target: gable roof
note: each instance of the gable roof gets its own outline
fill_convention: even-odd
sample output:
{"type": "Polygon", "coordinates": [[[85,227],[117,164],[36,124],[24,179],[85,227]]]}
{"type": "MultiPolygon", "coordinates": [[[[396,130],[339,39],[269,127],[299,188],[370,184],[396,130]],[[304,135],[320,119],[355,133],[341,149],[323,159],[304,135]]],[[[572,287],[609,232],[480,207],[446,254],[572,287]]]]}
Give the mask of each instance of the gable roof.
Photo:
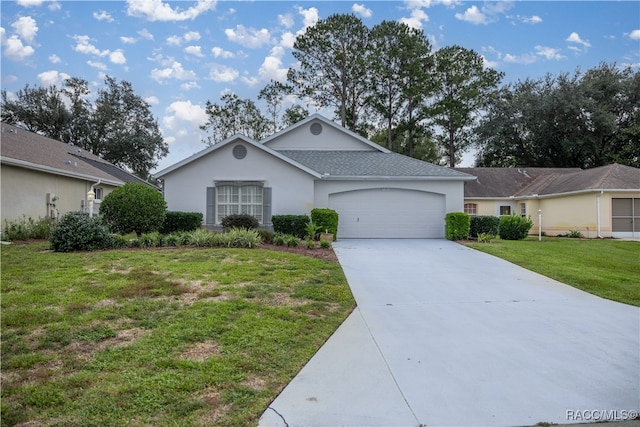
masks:
{"type": "Polygon", "coordinates": [[[107,184],[118,186],[128,182],[137,182],[151,184],[76,146],[67,144],[2,122],[0,130],[0,163],[17,166],[58,175],[62,175],[95,182],[99,180],[107,184]]]}
{"type": "Polygon", "coordinates": [[[370,148],[373,148],[377,151],[385,153],[390,153],[391,151],[384,147],[371,141],[360,135],[342,126],[318,113],[314,113],[303,120],[294,124],[293,125],[278,132],[260,141],[262,144],[267,145],[272,141],[279,138],[282,135],[290,132],[306,125],[314,121],[319,121],[328,126],[357,140],[370,148]]]}
{"type": "Polygon", "coordinates": [[[618,164],[609,165],[585,170],[577,168],[456,168],[456,170],[474,175],[478,178],[465,185],[465,197],[472,198],[497,198],[547,196],[560,194],[608,190],[640,190],[640,169],[618,164]]]}
{"type": "Polygon", "coordinates": [[[433,164],[392,152],[356,151],[323,151],[301,150],[281,150],[280,153],[318,172],[325,178],[386,178],[421,178],[426,179],[441,178],[471,180],[472,176],[455,170],[438,166],[433,164]]]}
{"type": "Polygon", "coordinates": [[[268,153],[316,177],[316,178],[320,178],[319,174],[303,165],[302,165],[272,149],[257,142],[246,136],[237,134],[223,141],[210,146],[177,163],[174,164],[154,174],[154,177],[161,178],[191,163],[196,160],[208,155],[219,150],[229,144],[240,141],[250,145],[258,149],[268,153]]]}

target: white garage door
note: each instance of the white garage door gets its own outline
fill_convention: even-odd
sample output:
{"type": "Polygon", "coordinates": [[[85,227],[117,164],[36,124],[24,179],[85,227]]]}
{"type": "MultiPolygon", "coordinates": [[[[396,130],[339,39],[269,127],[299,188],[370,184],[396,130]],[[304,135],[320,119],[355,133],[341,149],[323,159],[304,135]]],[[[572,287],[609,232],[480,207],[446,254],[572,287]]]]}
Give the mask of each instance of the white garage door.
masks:
{"type": "Polygon", "coordinates": [[[329,207],[337,211],[339,216],[338,238],[444,238],[445,199],[443,195],[413,190],[395,189],[386,188],[348,191],[329,195],[329,207]]]}

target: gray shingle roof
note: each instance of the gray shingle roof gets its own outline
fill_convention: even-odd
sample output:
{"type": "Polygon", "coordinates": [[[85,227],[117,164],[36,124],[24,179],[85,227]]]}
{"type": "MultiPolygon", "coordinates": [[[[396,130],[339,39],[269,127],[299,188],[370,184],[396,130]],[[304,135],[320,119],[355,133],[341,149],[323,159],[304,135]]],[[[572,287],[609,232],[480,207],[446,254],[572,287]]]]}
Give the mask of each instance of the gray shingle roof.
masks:
{"type": "Polygon", "coordinates": [[[76,146],[71,145],[1,122],[0,139],[0,154],[6,162],[12,162],[27,167],[40,169],[56,174],[62,174],[95,181],[100,180],[118,185],[128,182],[140,182],[150,184],[102,159],[76,146]]]}
{"type": "Polygon", "coordinates": [[[388,153],[372,151],[330,151],[308,150],[277,150],[283,155],[321,174],[328,174],[333,177],[409,177],[414,178],[418,177],[472,179],[469,175],[455,170],[443,167],[395,153],[388,153]]]}
{"type": "Polygon", "coordinates": [[[469,198],[478,197],[494,198],[541,195],[547,195],[596,190],[640,189],[640,169],[617,164],[585,170],[574,168],[457,168],[455,169],[476,176],[477,180],[466,183],[465,188],[465,197],[469,198]]]}

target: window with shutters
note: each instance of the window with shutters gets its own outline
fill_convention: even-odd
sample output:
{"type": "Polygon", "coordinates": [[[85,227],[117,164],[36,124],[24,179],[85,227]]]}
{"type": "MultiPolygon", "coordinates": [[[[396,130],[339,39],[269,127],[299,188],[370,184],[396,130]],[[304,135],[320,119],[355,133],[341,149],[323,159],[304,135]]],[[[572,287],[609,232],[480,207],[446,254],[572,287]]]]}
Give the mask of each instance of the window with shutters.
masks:
{"type": "Polygon", "coordinates": [[[233,214],[248,214],[258,219],[258,222],[263,223],[263,185],[256,185],[237,183],[233,184],[226,184],[216,185],[216,223],[220,223],[223,217],[233,214]]]}

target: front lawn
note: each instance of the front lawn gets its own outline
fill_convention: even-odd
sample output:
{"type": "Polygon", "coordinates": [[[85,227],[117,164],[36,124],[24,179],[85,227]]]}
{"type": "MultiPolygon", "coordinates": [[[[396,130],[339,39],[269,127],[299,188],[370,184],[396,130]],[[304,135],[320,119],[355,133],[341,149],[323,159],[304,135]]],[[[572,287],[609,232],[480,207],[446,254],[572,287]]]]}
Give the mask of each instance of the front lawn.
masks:
{"type": "Polygon", "coordinates": [[[52,253],[46,243],[24,245],[3,246],[1,255],[2,359],[2,426],[26,423],[30,425],[99,426],[142,425],[169,426],[255,426],[262,412],[356,306],[339,263],[264,249],[198,249],[120,250],[84,253],[52,253]]]}
{"type": "Polygon", "coordinates": [[[528,238],[522,241],[495,240],[490,243],[464,243],[470,247],[494,255],[533,271],[585,291],[609,299],[640,307],[640,242],[605,239],[601,240],[590,239],[544,238],[540,241],[535,238],[528,238]]]}

